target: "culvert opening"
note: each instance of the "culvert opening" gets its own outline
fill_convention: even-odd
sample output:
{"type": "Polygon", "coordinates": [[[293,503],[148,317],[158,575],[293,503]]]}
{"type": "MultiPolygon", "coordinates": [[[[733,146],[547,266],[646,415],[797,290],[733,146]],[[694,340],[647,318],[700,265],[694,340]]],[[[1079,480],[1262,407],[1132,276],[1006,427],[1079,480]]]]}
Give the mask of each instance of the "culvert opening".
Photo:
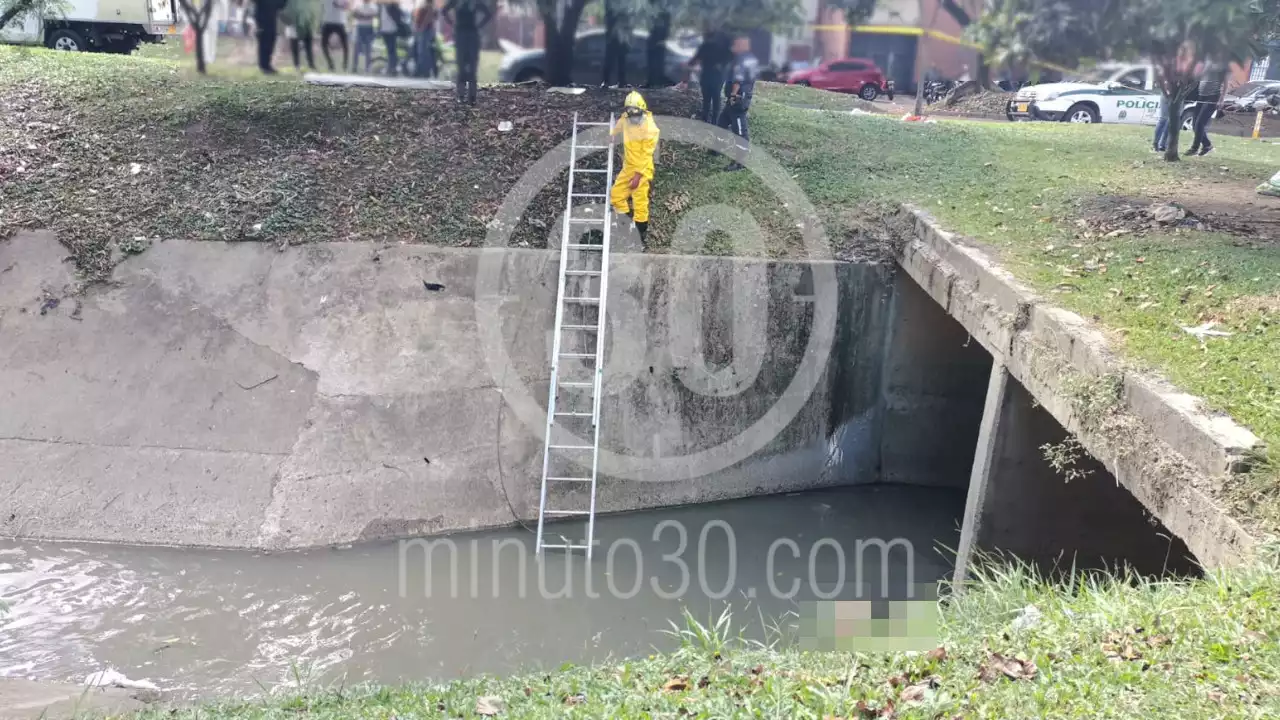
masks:
{"type": "Polygon", "coordinates": [[[1050,576],[1079,570],[1116,569],[1126,565],[1144,576],[1181,576],[1199,572],[1187,545],[1174,536],[1098,461],[1074,441],[1074,437],[1013,378],[1007,380],[1000,404],[1000,419],[992,439],[992,455],[985,489],[975,497],[970,487],[991,380],[993,358],[952,316],[904,272],[896,276],[892,331],[884,369],[885,420],[881,464],[881,481],[964,490],[968,503],[978,503],[973,523],[976,551],[999,551],[1031,563],[1050,576]]]}
{"type": "Polygon", "coordinates": [[[998,444],[983,512],[981,545],[1008,551],[1052,574],[1128,566],[1142,575],[1155,576],[1198,574],[1199,570],[1188,547],[1159,522],[1115,477],[1103,464],[1088,454],[1068,431],[1017,382],[1009,380],[998,444]]]}

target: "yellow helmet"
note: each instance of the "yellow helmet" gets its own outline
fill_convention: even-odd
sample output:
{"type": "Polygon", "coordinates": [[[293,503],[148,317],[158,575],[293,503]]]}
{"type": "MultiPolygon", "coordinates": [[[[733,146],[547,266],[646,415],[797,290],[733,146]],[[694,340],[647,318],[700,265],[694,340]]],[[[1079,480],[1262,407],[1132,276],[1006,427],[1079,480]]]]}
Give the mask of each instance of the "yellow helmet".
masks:
{"type": "Polygon", "coordinates": [[[624,102],[624,109],[629,112],[633,109],[643,112],[648,110],[646,101],[638,91],[631,91],[627,96],[624,102]]]}

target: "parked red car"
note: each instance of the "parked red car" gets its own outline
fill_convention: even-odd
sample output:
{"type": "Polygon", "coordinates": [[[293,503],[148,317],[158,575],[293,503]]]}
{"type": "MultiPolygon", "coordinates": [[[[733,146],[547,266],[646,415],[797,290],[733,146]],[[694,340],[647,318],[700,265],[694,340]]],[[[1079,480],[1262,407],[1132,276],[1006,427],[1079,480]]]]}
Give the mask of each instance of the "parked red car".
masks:
{"type": "Polygon", "coordinates": [[[859,58],[846,58],[825,62],[815,68],[793,72],[787,77],[787,83],[806,86],[838,92],[855,93],[867,101],[875,100],[881,92],[892,93],[880,68],[871,60],[859,58]]]}

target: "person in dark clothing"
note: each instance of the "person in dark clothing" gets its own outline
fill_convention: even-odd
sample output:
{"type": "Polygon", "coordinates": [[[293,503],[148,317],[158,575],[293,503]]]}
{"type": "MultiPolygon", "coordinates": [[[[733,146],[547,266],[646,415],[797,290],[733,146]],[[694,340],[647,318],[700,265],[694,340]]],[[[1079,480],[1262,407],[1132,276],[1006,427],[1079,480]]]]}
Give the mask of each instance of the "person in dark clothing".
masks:
{"type": "Polygon", "coordinates": [[[349,42],[346,28],[348,0],[325,0],[325,8],[321,30],[321,48],[330,71],[336,68],[330,53],[330,39],[335,36],[339,39],[342,52],[342,62],[341,69],[345,71],[348,67],[349,61],[349,42]]]}
{"type": "Polygon", "coordinates": [[[380,9],[379,14],[379,32],[382,36],[388,59],[387,74],[393,77],[398,75],[400,68],[400,63],[398,49],[398,42],[403,30],[407,27],[401,6],[397,0],[380,0],[378,4],[380,9]]]}
{"type": "Polygon", "coordinates": [[[1211,61],[1205,67],[1197,91],[1197,107],[1193,124],[1194,136],[1192,145],[1188,152],[1189,155],[1206,155],[1213,151],[1213,145],[1206,131],[1221,101],[1227,69],[1224,65],[1211,61]]]}
{"type": "Polygon", "coordinates": [[[284,5],[283,0],[256,0],[254,11],[255,23],[257,27],[258,41],[258,62],[260,69],[264,74],[273,75],[277,72],[272,66],[272,58],[274,53],[277,36],[277,18],[284,5]]]}
{"type": "Polygon", "coordinates": [[[707,31],[689,64],[699,66],[700,70],[699,80],[702,94],[702,120],[710,124],[718,124],[722,114],[722,94],[725,83],[725,73],[733,59],[732,46],[732,38],[722,31],[707,31]]]}
{"type": "MultiPolygon", "coordinates": [[[[734,54],[723,86],[726,102],[718,123],[722,127],[729,130],[741,138],[743,149],[749,147],[749,129],[747,116],[753,96],[755,82],[759,74],[759,62],[750,51],[750,40],[745,36],[738,36],[734,41],[732,47],[734,54]]],[[[745,167],[735,160],[727,169],[738,170],[745,167]]]]}
{"type": "Polygon", "coordinates": [[[626,85],[626,64],[630,49],[631,29],[629,16],[616,10],[616,0],[605,0],[605,17],[606,39],[602,86],[609,86],[611,77],[616,72],[616,81],[619,86],[626,85]]]}
{"type": "Polygon", "coordinates": [[[467,102],[472,105],[476,104],[477,81],[477,72],[480,48],[480,31],[492,18],[492,11],[480,0],[449,0],[441,12],[444,17],[453,27],[457,70],[457,94],[459,102],[467,102]]]}
{"type": "Polygon", "coordinates": [[[305,50],[305,56],[308,68],[312,71],[316,70],[314,62],[312,29],[306,25],[288,25],[286,29],[286,34],[289,39],[291,53],[295,70],[301,73],[301,51],[305,50]]]}

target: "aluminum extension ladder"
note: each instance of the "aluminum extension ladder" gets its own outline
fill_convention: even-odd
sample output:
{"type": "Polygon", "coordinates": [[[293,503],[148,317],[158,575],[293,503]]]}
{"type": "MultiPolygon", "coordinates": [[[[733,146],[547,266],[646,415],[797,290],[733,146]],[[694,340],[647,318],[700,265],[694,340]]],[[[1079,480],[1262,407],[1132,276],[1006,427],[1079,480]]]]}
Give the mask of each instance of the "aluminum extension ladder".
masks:
{"type": "Polygon", "coordinates": [[[603,359],[612,213],[607,197],[613,182],[614,135],[608,134],[608,144],[586,145],[579,143],[579,128],[604,126],[607,134],[616,120],[612,113],[609,122],[581,122],[574,112],[565,214],[562,233],[552,356],[536,546],[537,555],[544,549],[585,550],[588,559],[592,557],[599,448],[600,403],[603,374],[603,359]],[[547,518],[586,517],[586,537],[582,545],[567,540],[551,545],[544,540],[547,518]],[[549,486],[581,486],[590,484],[588,508],[549,508],[549,486]],[[579,168],[580,150],[588,155],[603,149],[608,153],[604,167],[579,168]],[[598,242],[586,242],[584,235],[597,227],[601,230],[598,242]],[[603,204],[577,205],[575,201],[604,199],[603,204]],[[598,189],[589,181],[603,175],[603,186],[598,189]],[[590,474],[580,470],[590,454],[590,474]],[[564,435],[578,438],[571,445],[564,435]]]}

